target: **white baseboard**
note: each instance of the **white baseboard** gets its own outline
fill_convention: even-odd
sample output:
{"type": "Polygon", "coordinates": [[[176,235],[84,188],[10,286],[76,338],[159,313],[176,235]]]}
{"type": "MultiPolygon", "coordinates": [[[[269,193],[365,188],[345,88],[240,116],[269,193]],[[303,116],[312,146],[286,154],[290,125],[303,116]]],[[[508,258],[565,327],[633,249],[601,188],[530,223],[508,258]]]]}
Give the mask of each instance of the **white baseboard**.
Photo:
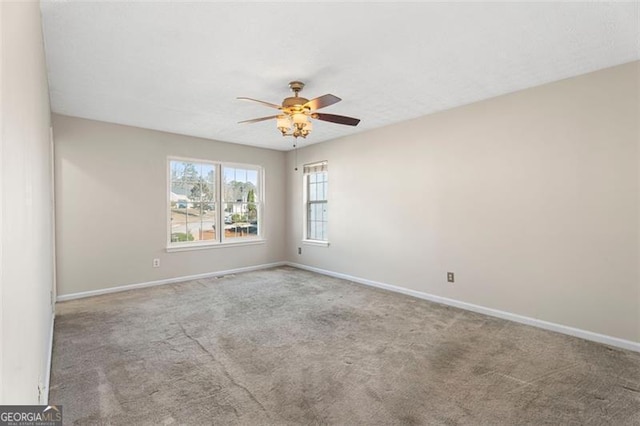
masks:
{"type": "Polygon", "coordinates": [[[65,301],[124,291],[162,285],[193,280],[220,276],[269,268],[283,266],[287,262],[275,262],[273,263],[244,267],[228,270],[212,272],[194,275],[171,278],[147,282],[119,286],[62,295],[57,296],[56,301],[60,302],[65,301]]]}
{"type": "Polygon", "coordinates": [[[55,316],[55,312],[51,317],[51,323],[49,340],[48,357],[45,374],[45,380],[44,387],[42,393],[42,398],[45,399],[39,403],[43,405],[48,405],[49,399],[50,380],[51,376],[52,363],[53,347],[54,326],[55,316]]]}
{"type": "Polygon", "coordinates": [[[552,331],[561,333],[600,343],[633,351],[640,352],[640,343],[584,330],[546,321],[494,309],[426,293],[358,277],[326,270],[292,262],[286,262],[287,265],[333,277],[338,278],[403,294],[483,314],[552,331]]]}

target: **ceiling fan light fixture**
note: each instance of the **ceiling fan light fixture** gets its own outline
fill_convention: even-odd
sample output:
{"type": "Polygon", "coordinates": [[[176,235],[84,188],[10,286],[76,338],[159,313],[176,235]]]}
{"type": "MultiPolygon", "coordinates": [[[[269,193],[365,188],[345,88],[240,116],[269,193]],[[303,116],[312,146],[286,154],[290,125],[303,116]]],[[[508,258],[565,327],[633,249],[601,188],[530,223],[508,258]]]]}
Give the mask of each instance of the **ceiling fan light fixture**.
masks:
{"type": "Polygon", "coordinates": [[[342,100],[334,95],[328,94],[309,100],[298,95],[304,86],[304,82],[294,81],[289,84],[291,89],[294,93],[294,97],[288,97],[284,99],[281,106],[267,102],[245,97],[240,97],[237,99],[257,102],[269,107],[280,110],[279,115],[241,121],[240,123],[254,123],[276,118],[277,122],[276,126],[283,136],[291,136],[295,138],[301,137],[305,138],[310,134],[313,129],[313,125],[310,119],[316,119],[345,125],[356,126],[360,120],[355,118],[332,114],[317,113],[316,110],[332,105],[342,100]]]}
{"type": "Polygon", "coordinates": [[[306,115],[302,113],[295,113],[292,115],[293,123],[298,127],[304,127],[304,125],[308,123],[308,120],[306,115]]]}
{"type": "Polygon", "coordinates": [[[285,134],[290,131],[291,127],[291,122],[289,117],[282,115],[284,116],[279,116],[277,119],[277,128],[284,134],[285,134]]]}

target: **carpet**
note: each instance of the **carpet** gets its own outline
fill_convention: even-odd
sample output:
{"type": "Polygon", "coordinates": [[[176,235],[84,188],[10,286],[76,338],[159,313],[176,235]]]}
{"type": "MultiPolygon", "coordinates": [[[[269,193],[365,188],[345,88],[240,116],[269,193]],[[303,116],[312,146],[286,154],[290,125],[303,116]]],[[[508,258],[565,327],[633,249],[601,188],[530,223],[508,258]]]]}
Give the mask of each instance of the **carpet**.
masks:
{"type": "Polygon", "coordinates": [[[592,342],[289,267],[270,269],[117,293],[58,303],[55,325],[50,404],[63,404],[65,424],[155,425],[159,424],[320,425],[562,425],[640,425],[640,354],[592,342]]]}

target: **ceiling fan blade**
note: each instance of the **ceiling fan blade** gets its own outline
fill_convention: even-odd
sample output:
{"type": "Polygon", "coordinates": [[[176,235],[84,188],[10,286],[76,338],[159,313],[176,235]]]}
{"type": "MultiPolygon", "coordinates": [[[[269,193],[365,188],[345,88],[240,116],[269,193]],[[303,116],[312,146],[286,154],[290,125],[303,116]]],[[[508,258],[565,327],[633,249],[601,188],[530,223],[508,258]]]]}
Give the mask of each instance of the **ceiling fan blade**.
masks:
{"type": "Polygon", "coordinates": [[[360,119],[344,116],[331,114],[317,113],[313,113],[311,117],[319,120],[331,122],[344,125],[357,126],[360,121],[360,119]]]}
{"type": "Polygon", "coordinates": [[[280,115],[273,115],[275,116],[270,116],[253,119],[241,121],[237,123],[239,124],[244,123],[254,123],[268,120],[273,119],[278,117],[280,115]]]}
{"type": "Polygon", "coordinates": [[[341,101],[341,98],[338,97],[331,94],[328,94],[321,96],[311,100],[304,104],[304,107],[309,107],[312,111],[329,106],[341,101]]]}
{"type": "Polygon", "coordinates": [[[260,103],[269,107],[271,107],[277,109],[281,109],[281,107],[282,106],[271,103],[264,101],[259,100],[246,97],[239,97],[236,99],[241,100],[246,100],[255,102],[260,103]]]}

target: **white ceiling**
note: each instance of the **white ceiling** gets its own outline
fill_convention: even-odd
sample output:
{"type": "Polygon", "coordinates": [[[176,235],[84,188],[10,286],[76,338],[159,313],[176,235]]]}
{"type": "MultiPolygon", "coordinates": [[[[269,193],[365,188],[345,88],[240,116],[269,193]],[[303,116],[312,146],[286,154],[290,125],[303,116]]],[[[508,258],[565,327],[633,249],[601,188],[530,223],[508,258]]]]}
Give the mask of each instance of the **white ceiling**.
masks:
{"type": "Polygon", "coordinates": [[[53,112],[63,114],[243,144],[286,150],[292,147],[292,139],[281,137],[273,120],[254,124],[236,124],[241,120],[271,115],[275,110],[234,98],[244,96],[277,103],[290,94],[287,83],[295,78],[308,83],[302,95],[310,99],[330,92],[344,100],[322,112],[359,117],[362,121],[357,128],[315,121],[315,131],[301,145],[315,143],[397,122],[541,84],[640,59],[639,3],[380,3],[290,2],[282,3],[89,2],[43,1],[41,5],[53,112]]]}

